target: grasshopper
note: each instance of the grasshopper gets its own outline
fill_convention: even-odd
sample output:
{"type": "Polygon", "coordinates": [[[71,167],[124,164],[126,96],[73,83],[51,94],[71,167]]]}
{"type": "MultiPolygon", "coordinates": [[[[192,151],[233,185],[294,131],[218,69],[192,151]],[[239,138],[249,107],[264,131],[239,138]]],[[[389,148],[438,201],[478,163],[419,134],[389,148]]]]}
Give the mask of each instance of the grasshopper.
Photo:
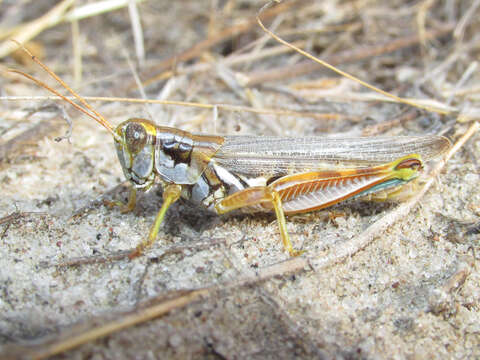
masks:
{"type": "Polygon", "coordinates": [[[122,212],[132,211],[135,207],[137,190],[147,191],[157,184],[163,188],[163,203],[150,230],[148,237],[129,254],[130,259],[139,256],[155,242],[164,217],[170,206],[181,198],[220,214],[236,210],[252,212],[275,212],[284,249],[293,257],[303,252],[293,248],[287,229],[285,216],[322,209],[348,199],[369,198],[374,200],[399,199],[404,193],[404,185],[417,178],[424,162],[439,156],[451,146],[449,140],[441,136],[360,137],[350,138],[294,137],[221,136],[215,135],[193,134],[179,129],[157,125],[148,120],[137,118],[128,119],[115,127],[52,71],[24,48],[34,61],[71,94],[81,105],[77,104],[46,84],[26,73],[16,70],[12,71],[26,77],[61,98],[96,121],[111,133],[120,164],[126,177],[132,185],[128,203],[122,205],[122,212]]]}

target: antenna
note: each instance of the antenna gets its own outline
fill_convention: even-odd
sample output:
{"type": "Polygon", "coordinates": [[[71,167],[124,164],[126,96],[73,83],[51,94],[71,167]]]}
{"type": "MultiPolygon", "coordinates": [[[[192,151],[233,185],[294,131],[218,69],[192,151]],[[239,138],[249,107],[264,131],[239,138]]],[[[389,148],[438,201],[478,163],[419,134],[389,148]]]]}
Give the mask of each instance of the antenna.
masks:
{"type": "Polygon", "coordinates": [[[32,60],[40,66],[53,78],[81,103],[84,107],[81,106],[52,88],[40,80],[22,71],[14,69],[10,69],[7,71],[21,75],[36,83],[38,85],[66,101],[74,107],[96,121],[111,133],[115,140],[121,141],[113,126],[84,99],[59,77],[47,66],[43,63],[18,41],[12,39],[16,44],[32,58],[32,60]]]}

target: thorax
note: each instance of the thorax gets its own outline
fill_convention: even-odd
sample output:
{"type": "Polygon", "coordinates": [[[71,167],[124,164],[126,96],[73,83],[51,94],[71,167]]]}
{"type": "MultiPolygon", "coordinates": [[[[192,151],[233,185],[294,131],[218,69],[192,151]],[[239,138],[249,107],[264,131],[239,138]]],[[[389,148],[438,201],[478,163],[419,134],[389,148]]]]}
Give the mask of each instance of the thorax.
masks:
{"type": "Polygon", "coordinates": [[[228,169],[218,164],[215,159],[211,159],[204,171],[195,184],[185,186],[182,194],[182,198],[215,212],[215,203],[232,194],[252,186],[263,186],[267,185],[268,178],[261,176],[249,177],[245,175],[235,173],[228,169]]]}

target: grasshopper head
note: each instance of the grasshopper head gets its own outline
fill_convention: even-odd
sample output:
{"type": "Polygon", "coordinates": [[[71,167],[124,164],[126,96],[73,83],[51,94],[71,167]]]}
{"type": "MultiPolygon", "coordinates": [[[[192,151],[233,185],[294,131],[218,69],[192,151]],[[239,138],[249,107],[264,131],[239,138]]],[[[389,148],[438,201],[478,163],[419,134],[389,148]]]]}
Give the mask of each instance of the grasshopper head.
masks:
{"type": "Polygon", "coordinates": [[[115,130],[114,139],[118,157],[126,177],[138,188],[149,188],[154,182],[156,174],[163,183],[186,184],[195,184],[207,166],[212,156],[217,152],[224,140],[222,137],[193,135],[178,129],[161,126],[156,126],[148,120],[134,118],[121,123],[115,130]]]}
{"type": "Polygon", "coordinates": [[[133,183],[138,188],[148,188],[153,184],[155,176],[154,170],[154,150],[156,138],[156,129],[153,123],[143,119],[137,119],[133,118],[126,121],[117,126],[115,130],[115,145],[118,157],[125,175],[127,179],[133,183]]]}

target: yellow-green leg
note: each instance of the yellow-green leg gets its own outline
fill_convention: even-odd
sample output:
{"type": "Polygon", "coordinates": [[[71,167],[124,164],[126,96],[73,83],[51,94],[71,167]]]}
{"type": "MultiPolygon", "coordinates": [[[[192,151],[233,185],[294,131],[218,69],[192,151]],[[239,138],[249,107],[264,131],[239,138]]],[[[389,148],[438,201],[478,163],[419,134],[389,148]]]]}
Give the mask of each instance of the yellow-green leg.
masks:
{"type": "Polygon", "coordinates": [[[130,259],[134,258],[142,254],[144,250],[152,245],[155,241],[159,231],[161,224],[168,209],[173,203],[179,199],[182,189],[180,185],[173,184],[168,186],[164,189],[163,196],[163,203],[161,209],[160,209],[152,226],[151,226],[148,238],[143,241],[129,256],[130,259]]]}
{"type": "Polygon", "coordinates": [[[289,252],[290,256],[296,256],[300,255],[305,251],[297,250],[293,249],[293,248],[288,232],[286,225],[286,221],[284,213],[282,206],[280,195],[275,191],[271,191],[272,201],[277,219],[282,240],[285,249],[289,252]]]}
{"type": "Polygon", "coordinates": [[[130,191],[129,198],[127,204],[122,204],[122,206],[120,208],[121,213],[126,213],[130,212],[134,210],[136,206],[136,196],[137,192],[136,188],[132,186],[131,190],[130,191]]]}
{"type": "Polygon", "coordinates": [[[264,203],[272,203],[276,215],[281,237],[285,250],[288,251],[291,256],[297,256],[303,253],[303,251],[294,250],[287,230],[285,215],[283,209],[280,195],[274,190],[268,187],[263,186],[251,187],[233,194],[218,202],[215,207],[218,213],[222,214],[239,208],[258,205],[264,203]]]}
{"type": "Polygon", "coordinates": [[[132,186],[130,190],[128,202],[126,204],[119,200],[111,201],[106,201],[103,203],[107,206],[112,207],[117,206],[120,208],[120,212],[122,213],[126,213],[130,212],[134,210],[136,206],[136,195],[137,191],[135,187],[132,186]]]}

